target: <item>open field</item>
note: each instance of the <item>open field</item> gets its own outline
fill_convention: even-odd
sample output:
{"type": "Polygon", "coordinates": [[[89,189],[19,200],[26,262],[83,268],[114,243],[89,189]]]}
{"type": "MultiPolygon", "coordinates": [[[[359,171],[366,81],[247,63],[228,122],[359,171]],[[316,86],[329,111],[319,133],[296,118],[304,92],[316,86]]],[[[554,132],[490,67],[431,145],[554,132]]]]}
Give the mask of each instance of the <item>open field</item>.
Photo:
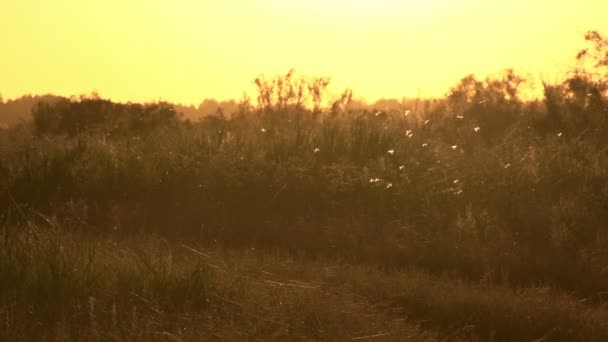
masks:
{"type": "Polygon", "coordinates": [[[553,287],[536,285],[513,287],[506,283],[486,279],[472,281],[446,275],[433,275],[419,269],[382,270],[374,266],[320,258],[315,259],[251,250],[233,250],[204,248],[147,236],[137,236],[126,239],[91,238],[46,227],[44,234],[31,226],[16,236],[4,236],[11,245],[2,251],[2,326],[0,333],[1,340],[98,340],[102,341],[257,340],[314,340],[459,341],[564,340],[603,341],[608,337],[608,309],[602,302],[576,296],[553,287]]]}
{"type": "Polygon", "coordinates": [[[182,120],[171,104],[117,104],[94,95],[37,105],[31,112],[34,120],[0,131],[0,341],[95,341],[299,340],[474,341],[607,341],[608,337],[608,80],[581,72],[556,85],[545,85],[545,98],[526,102],[517,97],[522,79],[509,70],[496,79],[465,78],[442,99],[401,101],[393,108],[350,109],[348,91],[329,106],[322,105],[323,78],[310,83],[308,98],[297,95],[299,83],[292,73],[259,83],[257,106],[244,99],[234,113],[217,112],[198,121],[182,120]]]}

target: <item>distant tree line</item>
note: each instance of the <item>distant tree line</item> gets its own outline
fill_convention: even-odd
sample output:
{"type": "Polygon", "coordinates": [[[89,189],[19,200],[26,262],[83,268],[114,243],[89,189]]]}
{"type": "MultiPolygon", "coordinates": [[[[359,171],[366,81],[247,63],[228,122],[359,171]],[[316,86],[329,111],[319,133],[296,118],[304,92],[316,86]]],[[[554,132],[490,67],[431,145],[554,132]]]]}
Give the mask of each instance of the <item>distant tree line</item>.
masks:
{"type": "Polygon", "coordinates": [[[466,76],[441,99],[382,99],[370,105],[354,100],[352,91],[348,89],[332,100],[327,93],[328,77],[309,78],[295,75],[293,68],[287,74],[268,79],[261,76],[254,80],[258,94],[255,106],[245,97],[240,103],[233,100],[221,102],[210,99],[203,101],[198,107],[177,105],[164,102],[144,104],[116,103],[101,98],[95,93],[89,96],[65,98],[51,95],[39,96],[28,96],[5,102],[0,100],[0,125],[7,126],[32,119],[37,132],[43,134],[62,134],[73,135],[83,132],[128,130],[143,131],[159,126],[176,124],[180,121],[192,122],[211,116],[216,116],[221,119],[238,112],[256,111],[261,113],[284,112],[289,110],[308,111],[316,115],[326,113],[333,116],[366,110],[399,113],[411,112],[414,119],[423,122],[429,119],[434,121],[434,129],[447,130],[451,129],[438,123],[438,117],[466,117],[484,125],[483,136],[489,141],[507,133],[516,122],[523,123],[543,135],[557,131],[589,135],[601,135],[608,130],[608,39],[595,31],[590,31],[584,36],[589,46],[576,55],[577,64],[561,83],[543,83],[544,97],[538,100],[523,101],[520,96],[520,87],[526,80],[512,70],[507,70],[498,76],[479,79],[473,75],[466,76]]]}
{"type": "MultiPolygon", "coordinates": [[[[0,98],[0,128],[6,128],[14,126],[20,123],[24,123],[32,121],[33,117],[32,113],[40,103],[45,103],[52,106],[59,101],[70,101],[75,102],[80,101],[88,96],[83,96],[67,98],[50,94],[44,95],[27,95],[9,100],[0,98]]],[[[212,99],[206,99],[197,106],[191,105],[190,106],[177,104],[172,104],[176,112],[181,114],[180,118],[184,120],[195,121],[199,120],[209,115],[214,115],[220,113],[230,114],[238,110],[238,104],[235,100],[219,101],[212,99]]]]}
{"type": "Polygon", "coordinates": [[[83,133],[103,132],[107,134],[119,132],[144,132],[156,127],[173,125],[178,122],[179,117],[173,105],[163,102],[148,104],[125,104],[115,103],[101,98],[94,93],[90,96],[82,96],[77,99],[67,99],[63,98],[53,103],[40,102],[32,110],[33,121],[36,131],[41,134],[66,134],[70,136],[83,133]]]}
{"type": "Polygon", "coordinates": [[[12,100],[8,100],[0,98],[0,127],[8,127],[13,126],[21,122],[27,122],[31,120],[31,109],[39,102],[53,103],[61,98],[61,97],[48,94],[39,96],[26,95],[12,100]]]}

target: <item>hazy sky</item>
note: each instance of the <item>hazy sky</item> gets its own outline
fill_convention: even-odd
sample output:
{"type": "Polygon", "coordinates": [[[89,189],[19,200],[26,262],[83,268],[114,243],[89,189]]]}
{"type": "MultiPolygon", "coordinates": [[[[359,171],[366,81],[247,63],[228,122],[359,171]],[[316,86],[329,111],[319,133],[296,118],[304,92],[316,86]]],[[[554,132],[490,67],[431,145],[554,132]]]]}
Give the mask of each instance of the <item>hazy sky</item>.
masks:
{"type": "Polygon", "coordinates": [[[102,96],[121,101],[147,101],[160,99],[197,105],[204,98],[240,98],[245,90],[252,94],[252,80],[261,73],[271,76],[277,73],[285,73],[294,66],[299,74],[330,77],[336,91],[350,85],[357,96],[372,100],[382,97],[423,96],[442,95],[464,75],[472,72],[482,76],[496,73],[507,67],[514,67],[522,73],[551,80],[572,65],[576,51],[584,45],[583,36],[587,30],[596,29],[608,35],[608,0],[368,0],[54,0],[2,0],[0,5],[0,93],[7,99],[29,93],[82,94],[97,90],[102,96]]]}

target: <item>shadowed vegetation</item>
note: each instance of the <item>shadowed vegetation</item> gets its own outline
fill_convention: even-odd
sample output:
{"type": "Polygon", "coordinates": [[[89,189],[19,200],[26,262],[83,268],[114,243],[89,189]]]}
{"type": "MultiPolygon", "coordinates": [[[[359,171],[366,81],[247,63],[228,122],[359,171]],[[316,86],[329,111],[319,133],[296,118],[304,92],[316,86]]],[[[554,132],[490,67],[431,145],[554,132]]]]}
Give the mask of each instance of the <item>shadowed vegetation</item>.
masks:
{"type": "Polygon", "coordinates": [[[293,71],[270,80],[256,78],[259,94],[256,105],[244,98],[233,113],[218,112],[193,122],[183,120],[172,104],[117,104],[94,95],[37,104],[32,110],[33,121],[0,131],[0,210],[4,243],[0,265],[0,317],[6,318],[0,329],[0,339],[194,340],[204,338],[342,340],[360,336],[399,340],[511,340],[598,341],[608,340],[605,300],[608,283],[608,42],[597,32],[585,35],[591,47],[577,54],[578,67],[559,84],[544,84],[544,99],[523,101],[518,93],[526,80],[511,70],[482,80],[468,75],[442,99],[401,101],[398,108],[353,109],[350,89],[331,101],[325,92],[328,78],[298,78],[293,71]]]}

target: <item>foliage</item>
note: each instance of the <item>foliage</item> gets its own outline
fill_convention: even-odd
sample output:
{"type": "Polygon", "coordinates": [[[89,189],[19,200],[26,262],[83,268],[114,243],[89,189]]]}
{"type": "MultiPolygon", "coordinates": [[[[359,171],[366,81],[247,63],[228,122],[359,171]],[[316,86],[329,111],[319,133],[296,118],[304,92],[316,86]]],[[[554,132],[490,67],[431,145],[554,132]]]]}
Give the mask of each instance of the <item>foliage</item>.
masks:
{"type": "Polygon", "coordinates": [[[140,134],[159,127],[164,127],[177,124],[178,116],[173,106],[163,102],[143,105],[139,104],[120,104],[102,99],[95,93],[90,97],[82,96],[78,99],[61,99],[54,103],[40,102],[32,110],[33,121],[36,131],[41,134],[66,134],[70,136],[95,132],[106,134],[121,134],[133,132],[140,134]]]}
{"type": "MultiPolygon", "coordinates": [[[[298,109],[302,109],[309,105],[314,113],[320,112],[327,96],[326,91],[331,79],[327,77],[315,77],[311,78],[302,76],[296,77],[295,73],[295,69],[291,69],[286,75],[278,75],[270,80],[265,79],[263,75],[258,77],[254,80],[258,93],[257,101],[258,105],[258,109],[267,111],[274,110],[278,111],[285,110],[291,107],[298,109]]],[[[352,91],[347,88],[340,97],[331,104],[332,111],[336,113],[346,107],[352,98],[352,91]]]]}
{"type": "Polygon", "coordinates": [[[542,124],[550,129],[555,127],[575,133],[594,136],[596,140],[606,143],[606,132],[608,132],[608,39],[595,31],[590,31],[585,36],[585,40],[593,47],[584,49],[578,52],[577,57],[578,66],[574,69],[566,80],[559,84],[544,84],[545,92],[545,102],[547,109],[547,118],[542,124]]]}
{"type": "MultiPolygon", "coordinates": [[[[89,297],[104,298],[107,308],[114,302],[131,303],[130,293],[147,299],[149,307],[173,314],[223,312],[213,298],[234,299],[208,271],[189,261],[184,269],[172,270],[164,258],[151,259],[136,250],[133,265],[123,257],[118,264],[129,269],[122,271],[88,262],[83,250],[71,244],[67,253],[53,235],[56,228],[114,241],[160,236],[177,242],[194,240],[203,248],[233,248],[302,257],[306,260],[327,259],[363,267],[341,273],[336,283],[348,283],[348,291],[378,299],[426,321],[441,334],[457,327],[458,335],[488,340],[606,340],[605,290],[608,285],[608,150],[606,146],[606,78],[601,72],[606,65],[606,40],[593,32],[586,35],[595,50],[579,54],[580,61],[592,55],[592,68],[575,70],[561,84],[546,85],[544,102],[520,100],[518,89],[525,80],[511,71],[481,80],[468,75],[444,99],[402,102],[399,109],[347,109],[352,94],[348,91],[332,105],[325,106],[327,79],[297,80],[291,71],[270,81],[257,80],[259,91],[257,108],[246,97],[231,116],[220,111],[197,122],[180,121],[171,104],[118,104],[92,96],[39,105],[34,112],[34,124],[0,131],[0,211],[6,247],[0,260],[0,315],[24,322],[30,310],[36,318],[57,328],[59,315],[80,314],[89,297]],[[63,300],[45,304],[41,296],[53,293],[63,300]]],[[[331,300],[330,291],[279,310],[307,314],[282,323],[294,333],[263,326],[256,337],[270,330],[284,338],[343,339],[349,336],[336,327],[343,321],[358,327],[357,319],[336,311],[321,311],[307,300],[331,300]]],[[[8,332],[41,340],[45,327],[29,333],[21,326],[8,332]]],[[[162,314],[149,319],[165,331],[176,331],[162,324],[162,314]]],[[[131,330],[121,326],[123,339],[132,339],[131,330]]],[[[69,322],[82,322],[82,318],[68,317],[69,322]]],[[[240,298],[257,298],[242,291],[240,298]]],[[[198,316],[187,323],[194,325],[202,318],[198,316]]],[[[105,327],[113,324],[106,316],[105,327]]]]}

